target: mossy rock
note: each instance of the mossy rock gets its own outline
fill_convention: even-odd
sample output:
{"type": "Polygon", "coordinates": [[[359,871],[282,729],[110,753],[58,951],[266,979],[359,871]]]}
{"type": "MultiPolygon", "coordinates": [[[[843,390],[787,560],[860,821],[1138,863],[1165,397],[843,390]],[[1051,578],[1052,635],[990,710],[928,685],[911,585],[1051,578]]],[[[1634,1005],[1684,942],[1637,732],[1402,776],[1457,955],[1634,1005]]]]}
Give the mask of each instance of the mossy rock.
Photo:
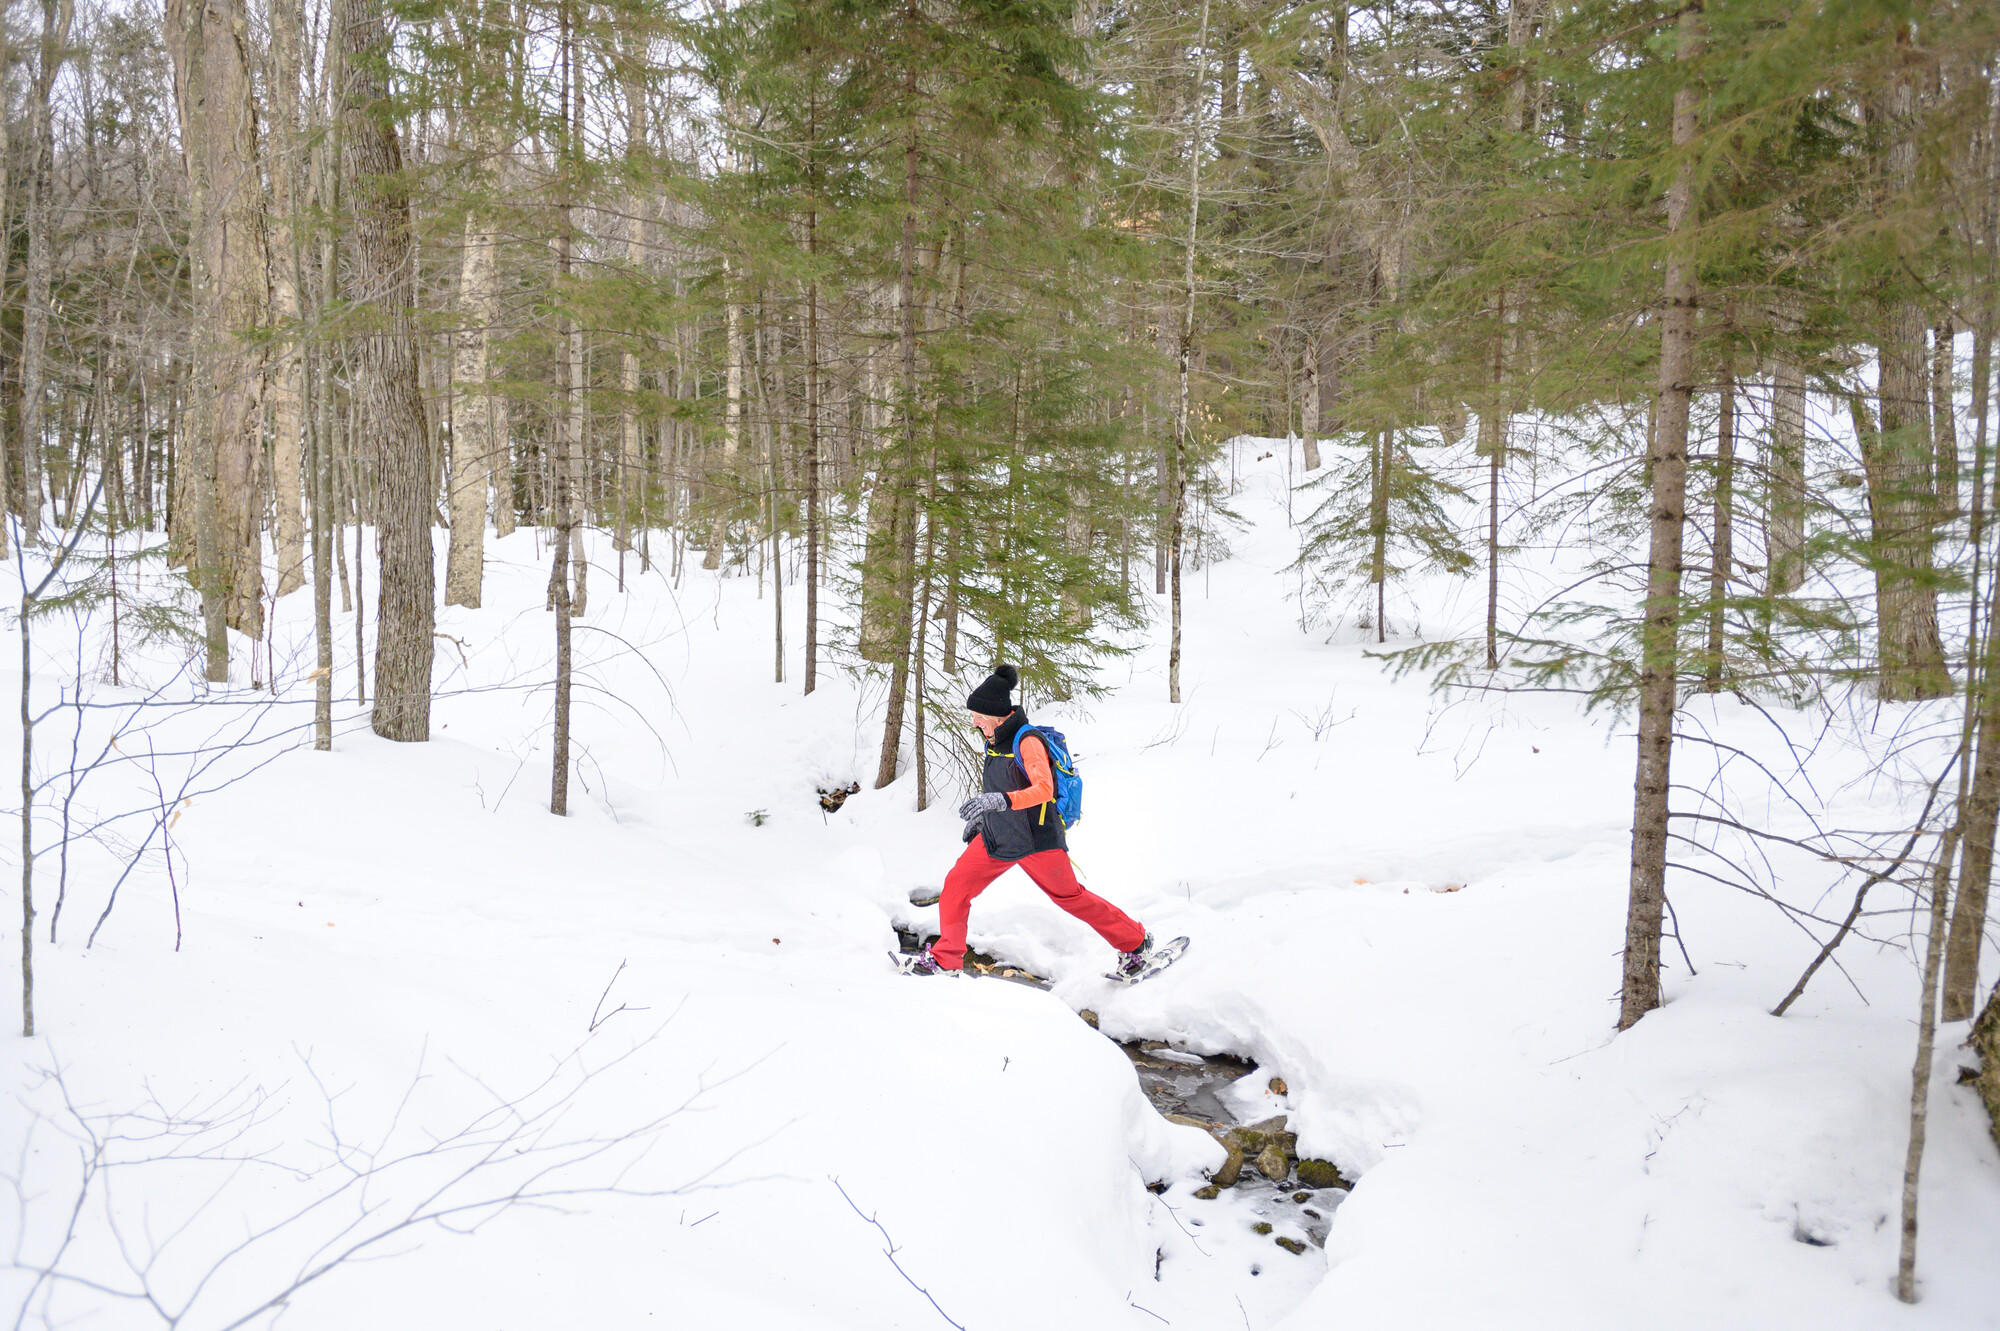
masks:
{"type": "MultiPolygon", "coordinates": [[[[1297,1134],[1280,1130],[1273,1130],[1259,1125],[1254,1127],[1230,1129],[1226,1135],[1226,1143],[1233,1143],[1247,1155],[1253,1158],[1262,1154],[1265,1150],[1274,1148],[1288,1156],[1296,1155],[1297,1134]]],[[[1274,1120],[1280,1124],[1284,1120],[1274,1120]]]]}
{"type": "Polygon", "coordinates": [[[1265,1147],[1257,1156],[1255,1162],[1257,1171],[1272,1182],[1283,1183],[1290,1173],[1290,1159],[1276,1143],[1265,1147]]]}
{"type": "Polygon", "coordinates": [[[1212,1200],[1219,1197],[1221,1189],[1216,1184],[1212,1183],[1194,1191],[1193,1196],[1198,1199],[1205,1200],[1212,1200]]]}
{"type": "Polygon", "coordinates": [[[1224,1141],[1227,1157],[1224,1164],[1209,1176],[1212,1183],[1220,1187],[1233,1187],[1239,1180],[1246,1158],[1243,1152],[1231,1143],[1224,1141]]]}
{"type": "Polygon", "coordinates": [[[1301,1255],[1305,1252],[1307,1244],[1297,1239],[1285,1236],[1280,1236],[1275,1239],[1275,1244],[1296,1255],[1301,1255]]]}
{"type": "Polygon", "coordinates": [[[1298,1180],[1304,1186],[1315,1189],[1328,1188],[1347,1188],[1351,1186],[1332,1163],[1321,1159],[1299,1159],[1297,1168],[1298,1180]]]}
{"type": "Polygon", "coordinates": [[[1268,1222],[1255,1222],[1252,1227],[1254,1232],[1260,1235],[1268,1235],[1272,1233],[1274,1228],[1272,1224],[1268,1222]]]}

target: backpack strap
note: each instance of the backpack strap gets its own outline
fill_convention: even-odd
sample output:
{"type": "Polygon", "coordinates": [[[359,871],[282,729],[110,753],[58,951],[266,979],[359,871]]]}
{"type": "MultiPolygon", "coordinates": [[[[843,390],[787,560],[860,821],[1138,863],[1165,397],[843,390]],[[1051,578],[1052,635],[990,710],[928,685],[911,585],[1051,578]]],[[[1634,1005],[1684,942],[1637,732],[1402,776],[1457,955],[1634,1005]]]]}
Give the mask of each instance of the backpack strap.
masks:
{"type": "MultiPolygon", "coordinates": [[[[1045,755],[1050,765],[1052,786],[1056,766],[1053,747],[1037,728],[1030,725],[1024,725],[1017,730],[1012,743],[1013,758],[1025,779],[1026,775],[1025,765],[1021,759],[1021,747],[1023,739],[1032,733],[1042,742],[1045,755]]],[[[1049,808],[1056,803],[1053,790],[1050,798],[1038,808],[1037,823],[1045,823],[1049,808]]]]}

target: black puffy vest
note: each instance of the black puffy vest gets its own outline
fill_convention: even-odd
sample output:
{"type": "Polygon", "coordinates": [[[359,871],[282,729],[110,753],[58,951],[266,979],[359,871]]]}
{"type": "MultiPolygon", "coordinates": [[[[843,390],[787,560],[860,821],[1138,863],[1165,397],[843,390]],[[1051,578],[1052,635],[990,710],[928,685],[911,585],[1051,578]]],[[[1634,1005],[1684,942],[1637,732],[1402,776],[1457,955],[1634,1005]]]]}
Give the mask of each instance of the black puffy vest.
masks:
{"type": "MultiPolygon", "coordinates": [[[[995,859],[1013,861],[1043,850],[1067,850],[1064,827],[1053,800],[1031,809],[994,812],[985,815],[983,831],[987,853],[995,859]]],[[[990,792],[1009,793],[1027,788],[1030,783],[1013,756],[1013,740],[1020,729],[1029,724],[1022,710],[1017,707],[986,745],[983,772],[983,790],[990,792]]]]}

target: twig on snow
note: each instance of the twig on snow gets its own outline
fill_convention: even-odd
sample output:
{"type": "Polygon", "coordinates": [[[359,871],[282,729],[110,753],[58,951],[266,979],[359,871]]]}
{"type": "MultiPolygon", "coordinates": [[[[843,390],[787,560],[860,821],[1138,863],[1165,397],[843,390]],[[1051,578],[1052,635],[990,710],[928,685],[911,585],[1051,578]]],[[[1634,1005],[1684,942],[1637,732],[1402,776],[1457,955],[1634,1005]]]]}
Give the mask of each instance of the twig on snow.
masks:
{"type": "Polygon", "coordinates": [[[829,1176],[830,1180],[857,1215],[880,1232],[885,1242],[884,1254],[891,1264],[910,1286],[923,1296],[947,1323],[959,1331],[965,1331],[963,1324],[957,1322],[946,1313],[931,1294],[914,1280],[896,1259],[895,1254],[900,1250],[894,1243],[892,1238],[876,1216],[864,1213],[842,1186],[837,1176],[829,1176]]]}
{"type": "Polygon", "coordinates": [[[593,1033],[601,1025],[607,1022],[621,1012],[628,1011],[640,1012],[650,1010],[645,1007],[631,1007],[623,1003],[609,1013],[599,1016],[602,1006],[616,980],[625,968],[628,961],[622,958],[620,964],[607,984],[596,1005],[593,1010],[593,1014],[588,1030],[593,1033]]]}

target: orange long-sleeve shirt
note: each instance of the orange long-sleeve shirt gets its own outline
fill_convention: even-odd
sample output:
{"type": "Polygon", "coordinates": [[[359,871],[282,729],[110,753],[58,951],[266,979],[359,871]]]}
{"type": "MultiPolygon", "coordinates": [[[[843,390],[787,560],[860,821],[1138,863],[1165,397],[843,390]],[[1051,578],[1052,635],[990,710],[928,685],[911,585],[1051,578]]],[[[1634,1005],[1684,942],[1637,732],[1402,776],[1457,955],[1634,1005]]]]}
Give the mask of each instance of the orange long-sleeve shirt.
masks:
{"type": "Polygon", "coordinates": [[[1010,807],[1016,811],[1032,809],[1055,799],[1055,789],[1047,748],[1039,736],[1029,735],[1023,741],[1019,750],[1020,763],[1029,782],[1027,787],[1009,794],[1010,807]]]}

